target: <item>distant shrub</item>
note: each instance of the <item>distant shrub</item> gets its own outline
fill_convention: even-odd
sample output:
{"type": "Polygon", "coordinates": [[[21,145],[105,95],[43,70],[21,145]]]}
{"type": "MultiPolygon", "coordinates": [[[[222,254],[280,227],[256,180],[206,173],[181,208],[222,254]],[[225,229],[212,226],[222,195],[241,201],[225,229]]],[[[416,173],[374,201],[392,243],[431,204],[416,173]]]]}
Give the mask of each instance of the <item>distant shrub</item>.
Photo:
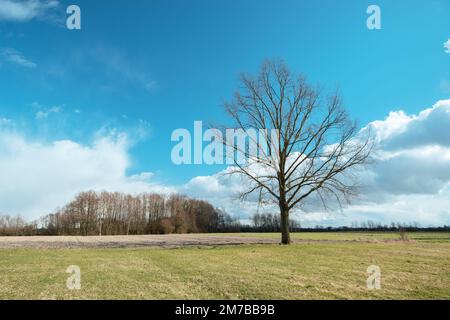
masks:
{"type": "Polygon", "coordinates": [[[171,220],[167,218],[160,220],[160,221],[158,225],[158,233],[161,234],[168,234],[172,233],[175,229],[175,228],[171,220]]]}
{"type": "Polygon", "coordinates": [[[402,228],[400,228],[399,231],[400,235],[400,239],[403,241],[408,241],[409,239],[409,238],[407,234],[406,229],[402,228]]]}

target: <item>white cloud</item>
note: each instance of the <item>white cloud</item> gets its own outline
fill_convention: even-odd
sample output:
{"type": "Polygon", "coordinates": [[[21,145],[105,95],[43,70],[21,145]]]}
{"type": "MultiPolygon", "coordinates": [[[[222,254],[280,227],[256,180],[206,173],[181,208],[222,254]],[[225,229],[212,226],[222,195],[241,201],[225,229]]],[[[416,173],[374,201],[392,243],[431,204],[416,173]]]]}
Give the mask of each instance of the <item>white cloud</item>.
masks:
{"type": "Polygon", "coordinates": [[[47,13],[58,6],[60,2],[53,0],[49,0],[45,1],[41,0],[27,0],[23,1],[13,0],[0,0],[0,20],[20,22],[24,22],[29,21],[36,18],[44,18],[47,13]]]}
{"type": "Polygon", "coordinates": [[[380,202],[362,202],[348,207],[341,218],[342,221],[350,221],[354,220],[364,222],[369,220],[382,222],[388,224],[391,222],[417,222],[422,226],[435,226],[444,224],[449,225],[450,221],[450,188],[447,187],[434,194],[407,194],[397,195],[380,202]]]}
{"type": "Polygon", "coordinates": [[[38,65],[37,64],[30,60],[24,57],[21,53],[14,49],[10,48],[5,48],[1,50],[0,51],[0,55],[5,61],[27,68],[34,68],[38,65]]]}
{"type": "Polygon", "coordinates": [[[50,114],[54,113],[58,113],[61,112],[61,107],[57,106],[55,106],[45,110],[41,110],[37,112],[36,113],[35,117],[37,118],[35,119],[43,119],[47,118],[50,114]]]}
{"type": "Polygon", "coordinates": [[[150,181],[151,175],[146,173],[129,177],[125,174],[130,165],[128,153],[129,140],[125,134],[98,137],[92,145],[83,145],[70,140],[56,141],[52,143],[44,143],[32,141],[21,135],[4,129],[0,134],[0,212],[15,214],[21,214],[28,218],[37,218],[54,210],[57,206],[62,206],[72,199],[76,193],[87,190],[98,190],[121,191],[133,193],[146,192],[172,192],[172,189],[154,184],[150,181]]]}
{"type": "Polygon", "coordinates": [[[226,169],[211,176],[198,176],[193,178],[186,184],[178,188],[179,192],[195,198],[205,199],[236,217],[244,219],[248,217],[257,210],[257,204],[256,199],[250,199],[243,202],[235,196],[240,192],[243,191],[246,181],[241,177],[234,175],[228,175],[230,169],[226,169]]]}
{"type": "Polygon", "coordinates": [[[0,118],[0,127],[5,126],[11,125],[12,124],[12,120],[7,118],[0,118]]]}
{"type": "MultiPolygon", "coordinates": [[[[35,119],[39,120],[43,120],[46,119],[53,114],[58,114],[63,112],[65,107],[66,107],[64,104],[60,105],[50,106],[46,106],[38,102],[34,102],[30,104],[31,107],[36,110],[35,115],[35,119]]],[[[74,111],[76,112],[74,113],[80,113],[78,112],[74,111]]]]}
{"type": "Polygon", "coordinates": [[[446,53],[450,53],[450,39],[444,43],[444,48],[446,49],[445,51],[446,53]]]}

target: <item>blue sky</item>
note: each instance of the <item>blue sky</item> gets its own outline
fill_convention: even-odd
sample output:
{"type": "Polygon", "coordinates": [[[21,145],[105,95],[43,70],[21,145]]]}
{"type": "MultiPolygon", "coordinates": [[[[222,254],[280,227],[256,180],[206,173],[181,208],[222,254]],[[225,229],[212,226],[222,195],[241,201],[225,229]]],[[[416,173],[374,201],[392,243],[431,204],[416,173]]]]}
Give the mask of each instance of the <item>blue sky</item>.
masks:
{"type": "Polygon", "coordinates": [[[127,177],[149,171],[158,183],[166,185],[183,185],[197,176],[210,176],[225,168],[218,166],[174,166],[169,157],[174,144],[170,140],[172,130],[179,128],[192,128],[194,120],[225,122],[222,102],[231,98],[238,84],[238,75],[242,72],[255,73],[265,58],[281,58],[296,72],[304,73],[312,83],[319,82],[330,89],[339,86],[350,114],[364,126],[373,121],[385,119],[391,111],[402,110],[407,114],[416,114],[450,96],[450,54],[445,53],[444,42],[450,39],[450,0],[344,1],[263,1],[249,0],[241,1],[205,0],[176,1],[138,0],[92,1],[0,0],[0,119],[14,123],[14,131],[27,141],[45,144],[65,140],[88,146],[105,132],[126,132],[133,145],[126,149],[130,162],[126,167],[127,177]],[[65,9],[71,3],[81,7],[82,30],[66,30],[65,25],[65,9]],[[382,30],[368,30],[366,26],[368,4],[379,4],[382,15],[382,30]],[[30,10],[30,15],[22,17],[16,12],[8,11],[11,3],[21,4],[20,10],[30,10]]]}

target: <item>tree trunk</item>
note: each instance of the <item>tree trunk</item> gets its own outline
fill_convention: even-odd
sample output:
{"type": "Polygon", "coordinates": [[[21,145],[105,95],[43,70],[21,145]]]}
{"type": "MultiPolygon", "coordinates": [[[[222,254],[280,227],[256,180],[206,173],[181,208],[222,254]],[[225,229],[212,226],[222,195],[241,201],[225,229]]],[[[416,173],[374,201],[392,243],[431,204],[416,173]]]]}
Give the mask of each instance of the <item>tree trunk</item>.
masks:
{"type": "Polygon", "coordinates": [[[99,229],[99,236],[102,236],[102,230],[103,222],[102,218],[100,218],[99,229]]]}
{"type": "Polygon", "coordinates": [[[284,205],[280,205],[281,221],[281,243],[284,245],[289,245],[291,242],[289,228],[289,209],[284,205]]]}

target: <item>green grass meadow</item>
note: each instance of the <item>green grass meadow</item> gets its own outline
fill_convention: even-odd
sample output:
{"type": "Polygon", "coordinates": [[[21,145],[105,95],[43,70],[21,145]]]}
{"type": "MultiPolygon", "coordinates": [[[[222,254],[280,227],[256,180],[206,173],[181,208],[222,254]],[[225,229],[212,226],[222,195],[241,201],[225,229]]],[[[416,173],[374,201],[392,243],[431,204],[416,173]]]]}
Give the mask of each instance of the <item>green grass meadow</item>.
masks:
{"type": "MultiPolygon", "coordinates": [[[[398,234],[368,233],[305,233],[292,235],[294,239],[315,240],[346,240],[350,241],[310,242],[294,244],[290,246],[270,245],[249,245],[206,247],[191,247],[172,249],[155,248],[119,249],[0,249],[0,299],[312,299],[450,299],[450,233],[411,233],[409,242],[394,241],[382,242],[386,239],[398,239],[398,234]],[[371,264],[381,267],[381,290],[368,290],[366,284],[366,270],[371,264]],[[68,290],[65,281],[70,275],[65,272],[69,265],[78,265],[81,270],[81,290],[68,290]]],[[[280,237],[278,234],[235,234],[230,236],[280,237]]]]}

